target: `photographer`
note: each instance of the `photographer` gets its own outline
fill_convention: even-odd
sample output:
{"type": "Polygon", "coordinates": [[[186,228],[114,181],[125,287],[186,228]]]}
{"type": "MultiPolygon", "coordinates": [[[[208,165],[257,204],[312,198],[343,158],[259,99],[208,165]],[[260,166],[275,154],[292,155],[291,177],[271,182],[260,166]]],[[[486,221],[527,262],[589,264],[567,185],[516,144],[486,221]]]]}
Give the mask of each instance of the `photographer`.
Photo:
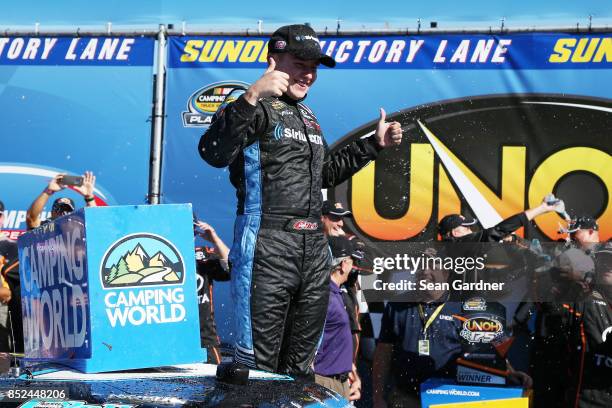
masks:
{"type": "MultiPolygon", "coordinates": [[[[33,229],[39,227],[42,223],[40,216],[50,197],[68,186],[69,177],[64,178],[67,174],[58,174],[51,180],[47,186],[35,200],[27,211],[26,218],[26,222],[28,229],[33,229]]],[[[82,195],[87,207],[96,207],[94,192],[95,182],[95,177],[92,172],[86,171],[82,178],[82,183],[75,185],[71,185],[73,190],[82,195]]],[[[56,218],[73,212],[76,208],[72,199],[65,197],[58,198],[53,202],[50,219],[52,220],[56,218]]]]}

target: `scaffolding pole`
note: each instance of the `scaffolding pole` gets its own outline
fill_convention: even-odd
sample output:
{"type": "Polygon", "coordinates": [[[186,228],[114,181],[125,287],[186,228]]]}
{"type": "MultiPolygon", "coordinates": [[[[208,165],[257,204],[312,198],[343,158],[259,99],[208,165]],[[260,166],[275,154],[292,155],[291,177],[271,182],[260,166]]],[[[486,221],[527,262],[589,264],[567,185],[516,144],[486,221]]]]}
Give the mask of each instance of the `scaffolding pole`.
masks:
{"type": "MultiPolygon", "coordinates": [[[[612,32],[612,25],[593,26],[588,24],[582,25],[578,23],[576,25],[543,27],[526,26],[522,27],[508,27],[504,20],[503,26],[490,26],[486,27],[442,29],[438,28],[424,28],[416,23],[414,28],[408,27],[404,29],[399,28],[343,29],[339,30],[337,35],[344,36],[353,36],[366,35],[371,36],[408,35],[473,34],[504,34],[527,33],[559,33],[580,34],[612,32]]],[[[159,37],[159,29],[119,29],[110,31],[108,27],[101,29],[61,29],[57,30],[41,29],[39,24],[33,29],[0,29],[0,37],[30,36],[35,37],[53,36],[84,37],[104,37],[113,36],[136,37],[159,37]]],[[[255,29],[207,30],[196,27],[190,30],[186,30],[186,23],[177,28],[168,29],[164,26],[165,36],[211,36],[215,35],[236,36],[270,36],[273,31],[255,29]]],[[[329,32],[325,30],[315,30],[320,36],[328,36],[329,32]]]]}
{"type": "Polygon", "coordinates": [[[165,76],[166,50],[166,31],[164,25],[160,25],[157,35],[157,57],[156,76],[153,106],[153,133],[151,146],[150,161],[149,181],[148,204],[159,204],[161,192],[161,174],[162,152],[163,133],[164,117],[165,76]]]}

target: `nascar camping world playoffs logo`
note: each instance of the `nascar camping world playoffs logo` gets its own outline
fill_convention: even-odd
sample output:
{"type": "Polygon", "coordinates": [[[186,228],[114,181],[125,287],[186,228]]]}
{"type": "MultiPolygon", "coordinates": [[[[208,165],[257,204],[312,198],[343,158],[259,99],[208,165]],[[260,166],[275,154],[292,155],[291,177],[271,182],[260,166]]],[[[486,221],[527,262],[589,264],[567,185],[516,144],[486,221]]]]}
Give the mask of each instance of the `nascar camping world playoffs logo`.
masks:
{"type": "Polygon", "coordinates": [[[174,285],[183,283],[185,266],[182,259],[175,247],[168,241],[159,236],[144,233],[126,236],[113,244],[104,257],[101,267],[101,279],[105,289],[135,287],[159,285],[174,285]]]}
{"type": "MultiPolygon", "coordinates": [[[[182,112],[183,127],[205,127],[211,125],[212,117],[230,93],[235,89],[248,89],[248,84],[237,81],[223,81],[211,84],[199,89],[191,95],[188,101],[187,106],[188,111],[182,112]]],[[[227,102],[231,102],[229,99],[227,102]]]]}

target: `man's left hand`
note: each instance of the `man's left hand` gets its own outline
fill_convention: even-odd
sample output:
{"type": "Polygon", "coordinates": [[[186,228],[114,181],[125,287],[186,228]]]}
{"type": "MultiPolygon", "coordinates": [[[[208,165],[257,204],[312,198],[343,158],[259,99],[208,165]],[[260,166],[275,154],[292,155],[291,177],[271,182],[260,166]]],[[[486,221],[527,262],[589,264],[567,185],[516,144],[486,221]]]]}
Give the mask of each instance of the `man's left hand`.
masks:
{"type": "Polygon", "coordinates": [[[384,109],[380,107],[380,117],[377,126],[375,135],[379,146],[385,148],[391,146],[396,146],[400,144],[402,139],[402,133],[401,124],[395,121],[393,122],[386,122],[386,113],[384,109]]]}
{"type": "Polygon", "coordinates": [[[94,197],[95,180],[96,179],[92,172],[86,171],[83,177],[83,184],[80,186],[75,186],[73,189],[80,193],[83,197],[87,198],[94,197]]]}

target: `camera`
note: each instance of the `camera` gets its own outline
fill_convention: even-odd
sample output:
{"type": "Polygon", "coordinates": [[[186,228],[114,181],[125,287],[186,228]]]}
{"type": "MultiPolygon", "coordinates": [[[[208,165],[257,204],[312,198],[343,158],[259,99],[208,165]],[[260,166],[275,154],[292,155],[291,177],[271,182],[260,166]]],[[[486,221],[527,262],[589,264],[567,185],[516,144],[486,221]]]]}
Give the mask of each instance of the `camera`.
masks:
{"type": "Polygon", "coordinates": [[[83,177],[81,176],[77,176],[63,175],[59,180],[60,183],[64,185],[71,186],[82,186],[83,184],[83,177]]]}

